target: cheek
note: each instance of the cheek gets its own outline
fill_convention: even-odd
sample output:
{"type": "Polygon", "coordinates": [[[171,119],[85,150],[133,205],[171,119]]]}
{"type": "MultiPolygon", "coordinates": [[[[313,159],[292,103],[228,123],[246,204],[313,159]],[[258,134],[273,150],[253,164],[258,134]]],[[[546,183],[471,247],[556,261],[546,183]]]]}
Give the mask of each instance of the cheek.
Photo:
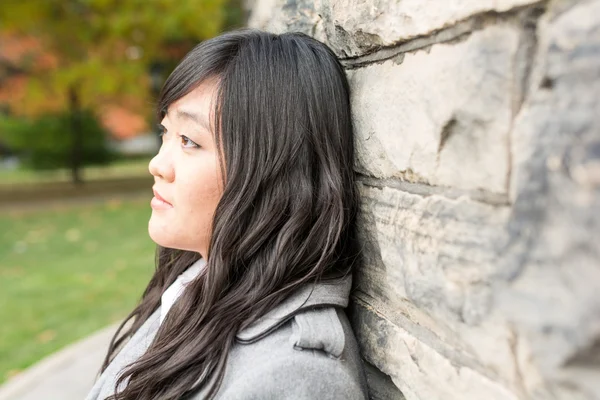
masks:
{"type": "Polygon", "coordinates": [[[177,183],[177,199],[191,216],[201,216],[213,213],[220,198],[222,193],[215,173],[198,173],[197,175],[186,177],[177,183]]]}
{"type": "Polygon", "coordinates": [[[179,167],[173,186],[174,190],[173,195],[174,208],[165,212],[153,212],[149,225],[149,232],[152,239],[157,243],[165,247],[196,251],[207,248],[211,235],[212,221],[216,207],[222,195],[222,185],[214,168],[202,168],[198,165],[179,167]]]}
{"type": "Polygon", "coordinates": [[[181,207],[174,207],[177,215],[178,224],[190,239],[198,239],[205,241],[209,240],[212,221],[216,207],[221,197],[222,193],[217,177],[215,173],[201,172],[192,176],[181,177],[181,180],[177,184],[177,192],[176,199],[181,207]]]}

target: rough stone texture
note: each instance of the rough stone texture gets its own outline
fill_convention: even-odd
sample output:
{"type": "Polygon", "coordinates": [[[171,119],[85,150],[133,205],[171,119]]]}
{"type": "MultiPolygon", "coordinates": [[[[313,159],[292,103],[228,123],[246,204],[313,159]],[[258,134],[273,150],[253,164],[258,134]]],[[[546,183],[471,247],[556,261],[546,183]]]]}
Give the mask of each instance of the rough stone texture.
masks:
{"type": "Polygon", "coordinates": [[[370,398],[373,400],[405,400],[405,398],[390,378],[390,377],[384,374],[377,368],[367,362],[365,365],[365,370],[367,378],[367,383],[370,389],[370,398]]]}
{"type": "Polygon", "coordinates": [[[540,2],[535,0],[455,0],[451,1],[421,0],[380,0],[374,1],[352,0],[317,0],[313,1],[303,0],[258,0],[248,25],[275,32],[282,32],[290,30],[300,30],[327,41],[340,57],[354,57],[375,51],[382,47],[389,47],[408,40],[427,35],[475,15],[487,12],[504,12],[521,6],[540,2]]]}
{"type": "Polygon", "coordinates": [[[358,338],[364,343],[363,350],[367,355],[367,359],[376,359],[378,367],[391,374],[393,381],[397,383],[402,392],[407,399],[472,399],[511,400],[518,399],[515,395],[501,385],[479,373],[466,365],[456,364],[416,337],[390,322],[360,300],[356,300],[353,304],[355,314],[359,316],[354,322],[358,338]]]}
{"type": "Polygon", "coordinates": [[[397,177],[434,185],[450,186],[463,189],[481,189],[497,193],[505,193],[507,186],[509,153],[508,138],[512,122],[512,109],[514,64],[518,46],[519,33],[515,27],[502,25],[476,32],[460,43],[435,45],[429,50],[403,55],[401,60],[392,59],[376,65],[350,70],[348,74],[352,88],[352,105],[354,109],[358,151],[358,170],[364,174],[381,178],[397,177]]]}
{"type": "Polygon", "coordinates": [[[562,398],[600,398],[600,86],[600,0],[583,2],[540,24],[540,36],[546,40],[536,60],[538,67],[530,96],[516,121],[513,136],[514,173],[512,177],[511,190],[514,203],[508,229],[510,241],[504,250],[504,274],[509,280],[508,284],[497,291],[498,306],[531,347],[531,355],[542,373],[551,383],[552,391],[562,398]]]}
{"type": "Polygon", "coordinates": [[[340,0],[336,1],[324,1],[321,10],[321,14],[326,16],[327,21],[332,23],[324,24],[327,37],[332,46],[336,48],[340,56],[356,56],[371,52],[381,47],[387,47],[421,36],[430,34],[435,31],[457,23],[471,16],[490,11],[503,12],[522,5],[535,3],[535,0],[465,0],[441,1],[405,0],[401,1],[387,0],[379,1],[340,0]]]}
{"type": "MultiPolygon", "coordinates": [[[[443,398],[453,392],[465,398],[474,398],[492,387],[494,378],[516,386],[517,379],[510,342],[513,334],[498,316],[490,316],[493,296],[493,278],[499,273],[495,255],[497,243],[506,243],[506,238],[502,229],[509,217],[509,209],[472,201],[466,197],[451,200],[439,195],[421,196],[385,186],[379,187],[360,186],[364,205],[361,217],[362,236],[365,248],[365,264],[357,273],[356,295],[361,302],[382,315],[385,325],[372,314],[365,316],[359,309],[354,320],[366,359],[391,377],[408,399],[443,398]],[[454,369],[457,365],[465,367],[460,373],[454,369]]],[[[508,391],[498,386],[495,399],[513,398],[508,391]]]]}
{"type": "Polygon", "coordinates": [[[319,13],[321,5],[320,0],[255,0],[255,3],[250,14],[248,21],[248,26],[278,33],[289,31],[300,31],[323,40],[325,33],[323,30],[322,19],[319,13]]]}
{"type": "Polygon", "coordinates": [[[435,400],[440,399],[549,399],[600,400],[600,143],[600,0],[497,1],[475,0],[422,1],[290,0],[257,0],[251,25],[276,32],[304,31],[329,44],[342,59],[351,84],[358,156],[356,162],[363,202],[360,224],[366,263],[357,271],[351,316],[367,366],[373,399],[435,400]]]}

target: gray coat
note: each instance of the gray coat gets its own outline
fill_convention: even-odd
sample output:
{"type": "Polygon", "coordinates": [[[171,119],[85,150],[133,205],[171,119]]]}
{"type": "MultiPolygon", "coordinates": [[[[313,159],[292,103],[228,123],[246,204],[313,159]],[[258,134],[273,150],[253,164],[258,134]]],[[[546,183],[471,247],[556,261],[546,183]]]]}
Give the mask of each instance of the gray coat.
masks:
{"type": "MultiPolygon", "coordinates": [[[[363,400],[368,398],[365,377],[356,341],[343,308],[347,306],[352,278],[348,277],[341,282],[334,284],[319,284],[302,288],[282,303],[247,328],[239,332],[228,357],[224,378],[215,399],[224,400],[315,399],[363,400]]],[[[127,364],[141,356],[149,346],[159,326],[160,307],[140,328],[123,348],[95,383],[85,400],[103,400],[111,394],[119,371],[127,364]]],[[[191,398],[199,400],[206,398],[206,391],[202,390],[191,398]]]]}

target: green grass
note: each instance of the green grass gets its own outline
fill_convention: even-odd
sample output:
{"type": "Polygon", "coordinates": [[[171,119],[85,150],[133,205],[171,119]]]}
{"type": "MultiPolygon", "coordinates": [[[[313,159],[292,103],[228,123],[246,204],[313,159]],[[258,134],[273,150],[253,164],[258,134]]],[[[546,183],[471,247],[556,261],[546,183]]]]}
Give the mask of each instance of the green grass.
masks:
{"type": "Polygon", "coordinates": [[[112,200],[105,203],[9,214],[5,212],[0,215],[0,321],[0,383],[49,354],[110,324],[120,320],[132,310],[149,280],[154,269],[154,244],[147,234],[147,222],[151,212],[148,199],[124,201],[112,200]]]}
{"type": "MultiPolygon", "coordinates": [[[[119,160],[104,166],[87,166],[82,169],[82,173],[83,179],[88,181],[109,178],[126,177],[149,176],[148,168],[149,158],[119,160]]],[[[12,184],[47,182],[67,182],[71,181],[71,171],[65,168],[46,171],[37,171],[21,168],[13,170],[8,170],[0,169],[0,186],[3,184],[12,184]]]]}

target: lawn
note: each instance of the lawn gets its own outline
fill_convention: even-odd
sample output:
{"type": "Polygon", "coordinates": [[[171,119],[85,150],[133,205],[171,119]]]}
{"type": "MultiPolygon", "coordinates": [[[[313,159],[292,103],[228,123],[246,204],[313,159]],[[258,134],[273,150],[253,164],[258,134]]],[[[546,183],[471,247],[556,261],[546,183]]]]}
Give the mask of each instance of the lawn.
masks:
{"type": "Polygon", "coordinates": [[[2,323],[0,330],[0,383],[49,354],[110,324],[119,321],[130,312],[138,300],[154,269],[154,244],[147,235],[147,222],[150,215],[149,198],[124,200],[110,200],[105,203],[84,205],[17,213],[0,212],[0,319],[2,323]]]}

